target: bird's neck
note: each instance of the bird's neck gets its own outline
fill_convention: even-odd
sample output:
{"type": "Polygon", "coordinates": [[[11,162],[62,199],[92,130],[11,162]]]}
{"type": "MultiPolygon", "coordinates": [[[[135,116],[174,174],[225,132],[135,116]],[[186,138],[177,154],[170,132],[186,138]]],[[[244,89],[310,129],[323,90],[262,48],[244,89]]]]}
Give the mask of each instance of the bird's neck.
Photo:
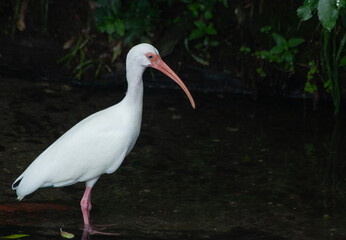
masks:
{"type": "Polygon", "coordinates": [[[138,68],[136,69],[127,69],[127,73],[126,74],[128,86],[125,98],[127,101],[133,104],[140,104],[142,107],[143,97],[143,85],[142,76],[145,69],[146,68],[138,68]]]}

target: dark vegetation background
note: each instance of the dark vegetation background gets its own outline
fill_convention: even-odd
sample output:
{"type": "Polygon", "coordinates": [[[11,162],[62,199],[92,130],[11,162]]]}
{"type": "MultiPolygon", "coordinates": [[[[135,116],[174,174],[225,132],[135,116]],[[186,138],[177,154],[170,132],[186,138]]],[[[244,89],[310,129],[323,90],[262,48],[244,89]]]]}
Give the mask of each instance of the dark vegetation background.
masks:
{"type": "MultiPolygon", "coordinates": [[[[70,1],[43,0],[37,1],[17,0],[15,1],[1,1],[0,6],[0,71],[4,74],[23,76],[34,79],[45,79],[49,81],[69,81],[81,84],[107,84],[124,82],[124,66],[126,54],[133,45],[142,42],[150,42],[158,48],[161,54],[183,78],[190,88],[208,91],[218,91],[250,94],[255,98],[262,95],[273,95],[297,98],[313,98],[312,108],[316,108],[320,99],[334,100],[335,114],[338,114],[342,97],[345,93],[344,68],[346,60],[343,48],[345,39],[343,26],[344,16],[344,1],[317,0],[311,1],[286,1],[254,0],[238,1],[216,0],[208,1],[188,0],[152,1],[146,0],[132,1],[110,0],[70,1]]],[[[151,82],[151,86],[157,86],[165,83],[151,82]]]]}
{"type": "Polygon", "coordinates": [[[155,1],[143,0],[132,1],[108,0],[14,0],[0,2],[0,110],[3,119],[0,123],[0,236],[27,232],[36,239],[52,239],[60,234],[59,228],[81,235],[82,219],[78,203],[84,191],[84,184],[76,184],[70,187],[39,190],[18,203],[10,186],[19,174],[46,148],[72,126],[85,117],[120,101],[126,92],[125,60],[128,49],[141,42],[151,42],[160,52],[163,59],[181,78],[192,92],[198,108],[193,111],[183,95],[165,88],[178,88],[175,83],[155,70],[148,69],[144,74],[145,98],[141,135],[129,157],[115,174],[102,176],[93,192],[93,219],[97,223],[118,223],[114,230],[126,238],[133,236],[143,239],[177,239],[206,238],[217,239],[345,239],[346,164],[344,111],[346,54],[345,11],[346,0],[271,1],[267,0],[155,1]]]}

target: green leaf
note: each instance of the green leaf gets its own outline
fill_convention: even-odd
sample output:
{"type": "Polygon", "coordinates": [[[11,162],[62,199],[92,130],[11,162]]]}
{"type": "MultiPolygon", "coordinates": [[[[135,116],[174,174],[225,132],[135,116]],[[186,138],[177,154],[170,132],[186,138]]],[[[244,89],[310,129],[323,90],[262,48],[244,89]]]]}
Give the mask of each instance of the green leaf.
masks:
{"type": "Polygon", "coordinates": [[[344,8],[346,5],[346,0],[339,0],[338,3],[337,8],[338,6],[338,9],[344,8]]]}
{"type": "Polygon", "coordinates": [[[115,25],[112,23],[108,23],[106,26],[106,31],[109,35],[114,33],[115,31],[115,25]]]}
{"type": "Polygon", "coordinates": [[[240,53],[241,52],[245,54],[247,54],[251,52],[251,49],[250,48],[246,46],[242,46],[240,49],[240,53]]]}
{"type": "Polygon", "coordinates": [[[311,8],[310,10],[310,5],[304,5],[302,6],[297,9],[297,14],[299,18],[303,21],[305,21],[311,18],[312,17],[311,8]]]}
{"type": "Polygon", "coordinates": [[[67,232],[66,232],[61,229],[60,230],[61,235],[60,233],[60,235],[64,238],[70,239],[74,238],[74,234],[67,232]]]}
{"type": "Polygon", "coordinates": [[[288,40],[288,47],[293,48],[301,44],[305,41],[303,38],[292,38],[288,40]]]}
{"type": "Polygon", "coordinates": [[[293,52],[288,51],[286,51],[282,54],[281,59],[281,61],[283,61],[287,63],[291,66],[293,66],[293,63],[294,57],[292,53],[293,52]]]}
{"type": "Polygon", "coordinates": [[[261,51],[257,51],[255,52],[255,56],[258,56],[263,59],[268,59],[268,60],[273,58],[273,56],[269,51],[263,50],[261,51]]]}
{"type": "Polygon", "coordinates": [[[122,37],[124,36],[125,30],[125,26],[124,22],[120,19],[117,19],[115,22],[115,26],[118,34],[122,37]]]}
{"type": "Polygon", "coordinates": [[[190,3],[188,6],[188,10],[189,8],[195,18],[199,17],[198,16],[198,7],[199,7],[198,3],[190,3]]]}
{"type": "Polygon", "coordinates": [[[318,71],[316,64],[314,60],[313,60],[309,62],[309,66],[311,67],[307,74],[307,78],[308,80],[312,80],[314,77],[314,76],[318,71]]]}
{"type": "Polygon", "coordinates": [[[332,92],[332,84],[331,79],[328,79],[324,84],[323,86],[329,94],[330,93],[332,92]]]}
{"type": "Polygon", "coordinates": [[[189,40],[193,40],[201,38],[205,35],[204,31],[200,29],[196,29],[192,30],[192,31],[189,36],[189,40]]]}
{"type": "Polygon", "coordinates": [[[204,18],[207,20],[211,19],[213,16],[211,12],[212,11],[206,11],[204,14],[204,18]]]}
{"type": "Polygon", "coordinates": [[[14,235],[3,236],[5,237],[0,237],[0,238],[7,239],[16,239],[26,237],[31,235],[25,234],[12,234],[14,235]]]}
{"type": "Polygon", "coordinates": [[[258,73],[261,78],[265,78],[266,76],[266,74],[261,67],[257,68],[256,69],[257,74],[258,73]]]}
{"type": "Polygon", "coordinates": [[[180,16],[178,16],[173,19],[173,23],[177,23],[181,21],[181,20],[180,16]]]}
{"type": "Polygon", "coordinates": [[[263,26],[265,27],[261,27],[260,30],[262,33],[266,33],[266,34],[270,33],[271,29],[272,31],[272,26],[263,26]]]}
{"type": "Polygon", "coordinates": [[[287,42],[285,38],[283,36],[276,33],[273,33],[272,35],[275,41],[278,46],[287,47],[287,42]]]}
{"type": "Polygon", "coordinates": [[[340,61],[339,67],[340,66],[341,67],[346,65],[346,55],[344,56],[343,56],[341,60],[340,61]]]}
{"type": "Polygon", "coordinates": [[[206,29],[205,30],[207,34],[212,35],[216,35],[217,33],[216,29],[213,27],[213,23],[210,23],[206,29]]]}
{"type": "Polygon", "coordinates": [[[318,17],[324,28],[325,28],[329,31],[333,30],[332,29],[336,24],[336,22],[338,18],[338,11],[335,0],[319,0],[318,5],[318,17]]]}
{"type": "Polygon", "coordinates": [[[278,45],[274,46],[271,50],[270,48],[270,53],[273,54],[279,54],[283,52],[284,50],[284,49],[281,45],[278,45]]]}
{"type": "Polygon", "coordinates": [[[310,8],[312,12],[316,9],[317,9],[319,0],[304,0],[306,1],[310,4],[310,8]]]}
{"type": "Polygon", "coordinates": [[[304,88],[304,91],[309,93],[312,94],[316,91],[317,91],[317,86],[315,84],[311,84],[310,81],[307,81],[304,88]]]}
{"type": "Polygon", "coordinates": [[[297,14],[299,18],[303,21],[305,21],[309,19],[313,16],[313,13],[317,7],[318,1],[320,0],[304,0],[304,2],[303,6],[299,7],[297,10],[297,14]]]}
{"type": "Polygon", "coordinates": [[[202,30],[203,28],[203,30],[206,29],[206,26],[204,22],[200,21],[194,21],[194,24],[197,28],[202,30]]]}

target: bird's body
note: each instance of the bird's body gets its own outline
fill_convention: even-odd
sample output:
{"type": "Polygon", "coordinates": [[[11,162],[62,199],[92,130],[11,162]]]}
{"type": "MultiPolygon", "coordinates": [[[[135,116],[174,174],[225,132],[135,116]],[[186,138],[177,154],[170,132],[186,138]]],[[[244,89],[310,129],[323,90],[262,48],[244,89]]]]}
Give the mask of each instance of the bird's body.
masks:
{"type": "Polygon", "coordinates": [[[125,157],[132,149],[139,135],[141,123],[141,111],[124,111],[127,104],[126,97],[122,102],[118,104],[96,113],[86,118],[80,122],[63,135],[41,154],[37,158],[23,173],[19,178],[21,181],[16,190],[19,200],[41,187],[60,187],[70,185],[79,182],[83,182],[91,180],[99,176],[104,173],[113,173],[120,165],[125,157]]]}
{"type": "Polygon", "coordinates": [[[194,102],[190,94],[185,86],[179,78],[161,59],[156,49],[152,46],[148,44],[139,44],[131,49],[127,56],[126,65],[128,88],[125,98],[120,103],[93,114],[80,122],[73,127],[58,139],[32,162],[29,166],[16,180],[12,186],[20,200],[40,188],[45,187],[59,187],[71,185],[77,182],[86,182],[86,189],[83,197],[81,201],[81,206],[85,225],[89,226],[89,213],[91,208],[90,197],[91,189],[101,175],[105,173],[110,174],[117,170],[126,156],[133,148],[140,132],[142,115],[143,95],[143,89],[142,74],[147,67],[153,67],[161,71],[170,77],[180,85],[188,96],[194,108],[194,102]]]}

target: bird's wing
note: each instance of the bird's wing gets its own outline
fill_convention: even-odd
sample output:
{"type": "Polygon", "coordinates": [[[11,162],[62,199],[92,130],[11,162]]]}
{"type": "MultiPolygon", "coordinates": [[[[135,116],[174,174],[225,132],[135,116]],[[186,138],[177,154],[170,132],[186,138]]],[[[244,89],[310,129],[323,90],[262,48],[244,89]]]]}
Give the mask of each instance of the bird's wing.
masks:
{"type": "Polygon", "coordinates": [[[127,152],[131,139],[127,126],[127,120],[120,114],[116,114],[118,110],[109,108],[96,113],[81,121],[63,135],[41,154],[35,160],[18,179],[22,179],[17,189],[17,194],[19,197],[28,195],[40,187],[51,186],[61,186],[63,182],[66,186],[76,182],[85,181],[96,177],[104,173],[110,168],[120,162],[119,165],[123,160],[127,152]]]}

